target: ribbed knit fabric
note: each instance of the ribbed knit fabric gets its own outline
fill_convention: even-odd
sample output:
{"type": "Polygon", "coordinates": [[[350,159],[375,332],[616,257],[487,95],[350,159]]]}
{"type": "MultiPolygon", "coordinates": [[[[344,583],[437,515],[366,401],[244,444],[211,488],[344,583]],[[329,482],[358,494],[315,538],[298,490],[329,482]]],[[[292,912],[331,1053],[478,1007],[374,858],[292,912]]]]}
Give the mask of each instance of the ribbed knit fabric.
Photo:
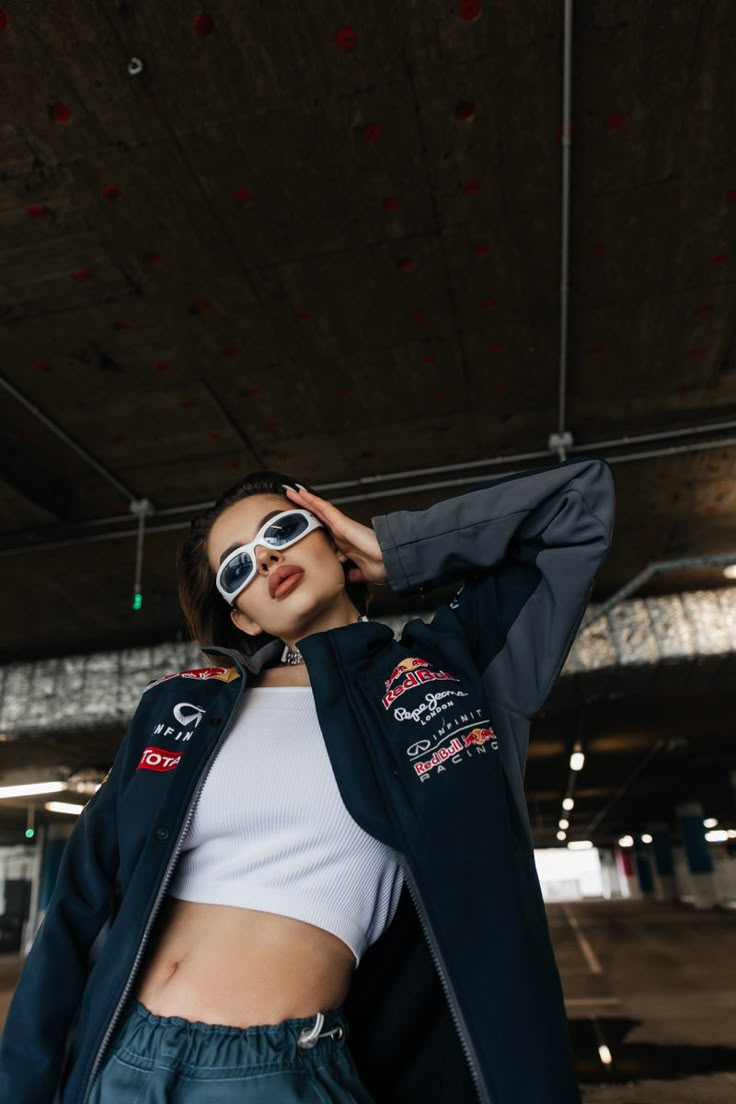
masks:
{"type": "Polygon", "coordinates": [[[396,913],[404,876],[393,850],[365,832],[349,815],[340,796],[318,720],[311,687],[254,687],[245,691],[235,724],[213,763],[204,784],[175,869],[169,892],[175,898],[258,909],[300,919],[335,934],[353,950],[357,966],[366,948],[378,939],[396,913]]]}

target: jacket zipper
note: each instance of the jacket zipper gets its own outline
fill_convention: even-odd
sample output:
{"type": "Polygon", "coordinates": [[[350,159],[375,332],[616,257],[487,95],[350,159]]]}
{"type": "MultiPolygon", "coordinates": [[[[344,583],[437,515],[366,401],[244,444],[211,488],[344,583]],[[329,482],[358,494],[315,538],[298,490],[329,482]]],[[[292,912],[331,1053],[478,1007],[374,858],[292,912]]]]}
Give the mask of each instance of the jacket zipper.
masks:
{"type": "Polygon", "coordinates": [[[470,1039],[465,1020],[459,1007],[459,1003],[444,962],[415,881],[404,855],[397,853],[407,886],[414,904],[439,977],[443,987],[449,1008],[464,1052],[479,1101],[483,1104],[494,1104],[493,1098],[479,1072],[480,1065],[476,1051],[470,1039]]]}
{"type": "Polygon", "coordinates": [[[238,697],[233,705],[230,715],[204,768],[196,790],[192,797],[184,823],[177,839],[174,851],[171,857],[147,922],[127,983],[109,1022],[105,1035],[96,1053],[92,1068],[86,1084],[81,1104],[86,1104],[90,1092],[104,1051],[112,1034],[120,1011],[132,986],[153,923],[168,884],[185,835],[195,811],[202,789],[211,770],[215,759],[230,728],[230,722],[235,713],[245,686],[244,682],[240,687],[238,697]]]}

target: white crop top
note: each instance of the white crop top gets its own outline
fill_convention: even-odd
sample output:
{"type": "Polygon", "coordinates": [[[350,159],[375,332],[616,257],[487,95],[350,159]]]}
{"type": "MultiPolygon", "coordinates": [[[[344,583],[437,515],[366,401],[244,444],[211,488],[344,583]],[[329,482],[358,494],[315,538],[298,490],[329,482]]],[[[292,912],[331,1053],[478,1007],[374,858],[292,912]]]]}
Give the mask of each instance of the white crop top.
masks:
{"type": "Polygon", "coordinates": [[[393,849],[366,833],[349,815],[339,792],[317,717],[312,688],[308,687],[255,687],[245,690],[235,724],[215,758],[199,796],[168,891],[171,896],[192,901],[239,906],[273,912],[308,922],[336,935],[352,949],[358,966],[365,949],[378,939],[395,915],[404,877],[393,849]]]}

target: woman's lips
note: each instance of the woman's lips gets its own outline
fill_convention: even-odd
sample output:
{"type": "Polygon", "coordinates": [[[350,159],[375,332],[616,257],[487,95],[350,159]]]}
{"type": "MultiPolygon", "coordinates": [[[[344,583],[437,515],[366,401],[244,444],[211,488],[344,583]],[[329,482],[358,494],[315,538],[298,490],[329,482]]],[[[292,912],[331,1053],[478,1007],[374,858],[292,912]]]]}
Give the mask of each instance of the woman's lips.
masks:
{"type": "Polygon", "coordinates": [[[304,572],[301,570],[292,573],[279,584],[274,593],[273,597],[278,598],[289,592],[303,576],[304,572]]]}

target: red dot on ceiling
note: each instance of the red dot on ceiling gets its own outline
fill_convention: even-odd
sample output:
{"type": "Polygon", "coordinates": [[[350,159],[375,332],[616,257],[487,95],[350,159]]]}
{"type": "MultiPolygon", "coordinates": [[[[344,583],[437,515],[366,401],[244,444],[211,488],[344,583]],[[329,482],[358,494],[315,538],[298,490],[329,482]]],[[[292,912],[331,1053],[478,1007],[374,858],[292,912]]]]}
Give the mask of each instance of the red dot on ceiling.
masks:
{"type": "Polygon", "coordinates": [[[502,351],[503,346],[498,343],[492,343],[487,346],[487,350],[492,353],[496,354],[502,351]]]}
{"type": "Polygon", "coordinates": [[[6,28],[8,24],[8,16],[4,11],[0,10],[0,30],[6,28]]]}
{"type": "Polygon", "coordinates": [[[71,119],[71,111],[67,106],[61,103],[55,103],[49,107],[49,114],[52,121],[58,124],[63,124],[68,123],[71,119]]]}
{"type": "Polygon", "coordinates": [[[279,425],[278,419],[271,418],[264,422],[265,428],[272,429],[277,429],[279,425]]]}
{"type": "Polygon", "coordinates": [[[164,362],[158,360],[153,362],[152,366],[152,370],[158,372],[163,372],[168,370],[168,365],[164,362]]]}
{"type": "Polygon", "coordinates": [[[472,22],[478,20],[481,14],[482,8],[481,0],[461,0],[458,9],[458,13],[461,19],[472,22]]]}
{"type": "Polygon", "coordinates": [[[223,355],[228,358],[235,358],[239,356],[240,352],[239,348],[235,347],[231,347],[224,350],[223,355]]]}
{"type": "Polygon", "coordinates": [[[116,199],[120,196],[120,191],[118,187],[114,185],[106,185],[102,190],[102,197],[109,199],[116,199]]]}
{"type": "Polygon", "coordinates": [[[400,206],[399,200],[393,197],[389,197],[383,200],[383,206],[385,211],[391,213],[399,212],[400,206]]]}
{"type": "Polygon", "coordinates": [[[120,320],[113,323],[113,329],[120,331],[128,330],[131,324],[129,322],[120,320]]]}
{"type": "Polygon", "coordinates": [[[455,110],[455,114],[458,119],[468,122],[475,119],[475,106],[473,102],[469,101],[459,101],[456,106],[455,110]]]}
{"type": "Polygon", "coordinates": [[[209,301],[201,300],[197,300],[192,306],[193,313],[200,314],[204,314],[209,312],[211,308],[211,305],[209,301]]]}
{"type": "Polygon", "coordinates": [[[299,311],[295,314],[299,322],[308,322],[311,318],[311,314],[306,311],[299,311]]]}
{"type": "Polygon", "coordinates": [[[246,389],[245,393],[248,398],[254,398],[258,396],[259,392],[259,388],[255,387],[250,388],[246,389]]]}
{"type": "Polygon", "coordinates": [[[37,370],[46,371],[51,371],[51,366],[49,362],[45,360],[40,359],[33,362],[34,366],[37,370]]]}
{"type": "Polygon", "coordinates": [[[464,184],[464,189],[465,193],[470,195],[479,193],[481,189],[481,181],[477,178],[468,179],[464,184]]]}
{"type": "Polygon", "coordinates": [[[403,272],[413,271],[416,266],[416,262],[414,258],[408,257],[399,259],[398,264],[398,268],[403,272]]]}
{"type": "Polygon", "coordinates": [[[251,189],[244,187],[238,187],[234,193],[235,200],[239,203],[244,204],[252,202],[254,198],[254,193],[251,189]]]}
{"type": "Polygon", "coordinates": [[[727,254],[715,254],[711,259],[712,264],[720,265],[725,263],[727,259],[727,254]]]}
{"type": "Polygon", "coordinates": [[[354,28],[345,26],[341,28],[336,32],[335,39],[338,46],[345,51],[350,51],[355,49],[358,40],[357,33],[354,28]]]}
{"type": "Polygon", "coordinates": [[[215,23],[212,17],[206,14],[202,14],[195,17],[194,22],[194,31],[200,36],[204,37],[214,32],[215,28],[215,23]]]}
{"type": "Polygon", "coordinates": [[[152,266],[161,263],[162,259],[161,255],[154,253],[148,252],[144,254],[144,261],[148,264],[152,266]]]}
{"type": "Polygon", "coordinates": [[[625,116],[621,113],[613,113],[604,120],[604,127],[609,130],[619,129],[623,125],[625,116]]]}
{"type": "Polygon", "coordinates": [[[714,304],[710,303],[706,303],[700,305],[695,308],[695,315],[703,315],[712,312],[714,309],[714,304]]]}
{"type": "Polygon", "coordinates": [[[486,297],[483,301],[483,306],[486,308],[491,308],[496,306],[496,299],[492,297],[486,297]]]}
{"type": "Polygon", "coordinates": [[[490,251],[489,246],[485,243],[477,243],[473,245],[473,252],[475,256],[482,257],[488,255],[489,251],[490,251]]]}
{"type": "Polygon", "coordinates": [[[212,440],[218,440],[222,437],[221,436],[219,432],[211,432],[209,435],[209,439],[212,440]]]}
{"type": "Polygon", "coordinates": [[[47,217],[48,213],[48,209],[42,205],[31,205],[27,207],[27,213],[32,219],[41,220],[47,217]]]}
{"type": "Polygon", "coordinates": [[[89,281],[93,279],[92,273],[88,269],[84,268],[80,268],[76,270],[74,274],[77,279],[81,281],[89,281]]]}
{"type": "Polygon", "coordinates": [[[185,399],[180,402],[180,406],[183,408],[192,408],[196,405],[194,401],[190,399],[185,399]]]}
{"type": "Polygon", "coordinates": [[[602,244],[598,244],[593,246],[591,250],[592,255],[599,257],[604,255],[606,251],[606,247],[602,244]]]}
{"type": "Polygon", "coordinates": [[[420,310],[415,310],[411,316],[411,321],[417,324],[421,324],[426,322],[426,313],[420,310]]]}
{"type": "Polygon", "coordinates": [[[698,357],[702,354],[702,349],[697,348],[687,349],[687,356],[690,360],[698,357]]]}
{"type": "Polygon", "coordinates": [[[380,125],[373,123],[364,126],[361,133],[366,141],[374,142],[377,141],[381,134],[381,130],[380,125]]]}
{"type": "Polygon", "coordinates": [[[425,354],[423,357],[423,362],[426,364],[432,364],[436,362],[436,357],[432,354],[425,354]]]}

